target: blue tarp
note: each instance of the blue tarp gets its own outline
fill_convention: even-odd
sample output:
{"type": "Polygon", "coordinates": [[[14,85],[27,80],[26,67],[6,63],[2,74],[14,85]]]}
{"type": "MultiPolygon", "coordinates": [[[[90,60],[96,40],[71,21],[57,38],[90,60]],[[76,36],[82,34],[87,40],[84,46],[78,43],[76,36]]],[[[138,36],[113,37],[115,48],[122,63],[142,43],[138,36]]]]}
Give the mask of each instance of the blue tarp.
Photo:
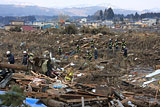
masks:
{"type": "MultiPolygon", "coordinates": [[[[35,104],[40,100],[38,99],[26,98],[26,103],[30,105],[32,107],[48,107],[43,104],[41,103],[35,104]]],[[[6,92],[4,91],[0,91],[0,94],[4,94],[6,92]]],[[[3,107],[5,107],[4,105],[3,107]]],[[[25,102],[25,101],[24,100],[24,102],[25,102]]]]}
{"type": "Polygon", "coordinates": [[[58,25],[55,26],[58,30],[59,26],[58,25]]]}
{"type": "Polygon", "coordinates": [[[50,28],[53,27],[49,24],[47,25],[42,26],[42,29],[50,28]]]}
{"type": "Polygon", "coordinates": [[[38,99],[26,98],[26,103],[30,105],[32,107],[48,107],[43,104],[41,103],[35,104],[40,100],[38,99]]]}

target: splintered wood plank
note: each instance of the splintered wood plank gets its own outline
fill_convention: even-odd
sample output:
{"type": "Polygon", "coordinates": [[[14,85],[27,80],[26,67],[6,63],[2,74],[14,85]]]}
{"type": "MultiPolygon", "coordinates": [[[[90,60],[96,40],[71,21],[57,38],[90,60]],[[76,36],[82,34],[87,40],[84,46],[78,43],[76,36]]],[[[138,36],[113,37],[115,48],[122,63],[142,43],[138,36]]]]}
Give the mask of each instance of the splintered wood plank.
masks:
{"type": "Polygon", "coordinates": [[[59,96],[66,99],[80,99],[81,97],[88,98],[94,98],[94,96],[85,95],[81,95],[69,94],[64,94],[59,96]]]}
{"type": "MultiPolygon", "coordinates": [[[[84,102],[91,101],[105,101],[109,99],[107,98],[84,98],[84,102]]],[[[58,98],[62,101],[68,103],[81,103],[81,97],[80,99],[76,99],[66,100],[62,98],[58,98]]]]}
{"type": "Polygon", "coordinates": [[[39,92],[27,92],[25,93],[26,95],[27,96],[39,98],[55,98],[55,95],[53,93],[52,95],[47,93],[39,92]]]}

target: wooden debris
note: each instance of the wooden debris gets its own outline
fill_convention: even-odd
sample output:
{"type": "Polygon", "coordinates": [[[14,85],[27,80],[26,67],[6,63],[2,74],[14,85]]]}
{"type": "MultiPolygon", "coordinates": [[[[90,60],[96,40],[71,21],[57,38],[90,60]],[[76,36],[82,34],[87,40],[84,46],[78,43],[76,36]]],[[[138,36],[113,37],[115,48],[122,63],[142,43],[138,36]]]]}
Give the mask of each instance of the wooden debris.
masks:
{"type": "Polygon", "coordinates": [[[156,69],[160,69],[160,65],[156,65],[155,69],[158,70],[156,69]]]}
{"type": "MultiPolygon", "coordinates": [[[[109,99],[107,98],[87,98],[83,100],[85,101],[83,102],[92,101],[107,101],[109,99]]],[[[74,99],[68,100],[61,98],[58,99],[67,103],[81,103],[81,99],[74,99]]]]}
{"type": "Polygon", "coordinates": [[[14,73],[12,78],[18,80],[31,81],[34,79],[32,78],[36,78],[34,76],[26,75],[22,73],[14,73]]]}
{"type": "Polygon", "coordinates": [[[56,107],[54,106],[59,107],[67,107],[67,104],[63,102],[52,99],[42,99],[39,101],[42,101],[46,106],[51,107],[56,107]]]}
{"type": "Polygon", "coordinates": [[[45,79],[47,79],[53,82],[57,81],[56,80],[49,77],[43,74],[38,74],[33,71],[30,71],[32,74],[38,78],[45,79]]]}
{"type": "Polygon", "coordinates": [[[69,99],[80,99],[81,97],[88,98],[94,98],[94,96],[86,95],[81,95],[69,94],[64,94],[59,96],[62,98],[69,99]]]}
{"type": "Polygon", "coordinates": [[[121,103],[123,104],[131,100],[133,97],[129,97],[129,98],[122,100],[121,103]]]}
{"type": "Polygon", "coordinates": [[[80,47],[83,48],[89,45],[89,43],[87,43],[83,45],[80,47]]]}
{"type": "Polygon", "coordinates": [[[55,98],[56,97],[53,93],[52,95],[47,93],[39,92],[26,92],[26,94],[25,92],[26,96],[30,97],[41,98],[55,98]]]}
{"type": "Polygon", "coordinates": [[[0,83],[0,88],[5,88],[8,82],[11,80],[13,73],[9,73],[0,83]]]}
{"type": "Polygon", "coordinates": [[[1,62],[0,67],[1,68],[5,68],[17,70],[22,70],[27,71],[28,70],[27,66],[20,65],[10,64],[2,64],[1,62]]]}

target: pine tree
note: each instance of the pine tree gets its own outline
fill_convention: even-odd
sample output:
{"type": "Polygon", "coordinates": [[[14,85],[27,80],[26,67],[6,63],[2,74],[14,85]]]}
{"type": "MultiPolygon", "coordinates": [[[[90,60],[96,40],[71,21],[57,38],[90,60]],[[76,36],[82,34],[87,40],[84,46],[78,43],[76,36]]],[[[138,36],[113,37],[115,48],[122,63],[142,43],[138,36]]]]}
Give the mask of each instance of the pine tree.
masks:
{"type": "Polygon", "coordinates": [[[138,13],[136,11],[134,18],[135,20],[139,20],[140,17],[138,13]]]}
{"type": "Polygon", "coordinates": [[[113,8],[109,8],[107,11],[108,15],[107,13],[107,18],[108,20],[112,20],[114,17],[114,13],[112,9],[113,8]]]}
{"type": "Polygon", "coordinates": [[[100,20],[104,19],[103,18],[103,12],[104,11],[100,10],[100,20]]]}
{"type": "Polygon", "coordinates": [[[98,10],[94,15],[95,19],[98,20],[102,20],[103,16],[103,11],[102,10],[98,10]]]}
{"type": "Polygon", "coordinates": [[[27,105],[23,102],[26,98],[25,95],[19,86],[13,86],[10,92],[6,92],[5,94],[2,94],[1,93],[0,98],[2,102],[0,105],[3,106],[1,105],[5,106],[18,107],[28,107],[28,105],[27,105]]]}
{"type": "Polygon", "coordinates": [[[105,21],[107,18],[108,12],[107,14],[107,9],[105,9],[103,17],[105,21]]]}

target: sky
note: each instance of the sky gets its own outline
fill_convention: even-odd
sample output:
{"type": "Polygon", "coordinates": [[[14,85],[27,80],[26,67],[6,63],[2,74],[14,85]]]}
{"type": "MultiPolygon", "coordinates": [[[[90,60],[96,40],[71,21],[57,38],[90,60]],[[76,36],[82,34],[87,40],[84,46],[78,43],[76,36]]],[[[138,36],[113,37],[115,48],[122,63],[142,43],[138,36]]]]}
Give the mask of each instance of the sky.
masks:
{"type": "Polygon", "coordinates": [[[160,8],[160,0],[0,0],[0,4],[10,4],[27,5],[36,5],[44,7],[60,8],[73,7],[79,7],[83,6],[81,7],[88,6],[95,6],[102,5],[107,7],[109,6],[114,8],[129,9],[136,10],[140,10],[156,8],[160,8]]]}

